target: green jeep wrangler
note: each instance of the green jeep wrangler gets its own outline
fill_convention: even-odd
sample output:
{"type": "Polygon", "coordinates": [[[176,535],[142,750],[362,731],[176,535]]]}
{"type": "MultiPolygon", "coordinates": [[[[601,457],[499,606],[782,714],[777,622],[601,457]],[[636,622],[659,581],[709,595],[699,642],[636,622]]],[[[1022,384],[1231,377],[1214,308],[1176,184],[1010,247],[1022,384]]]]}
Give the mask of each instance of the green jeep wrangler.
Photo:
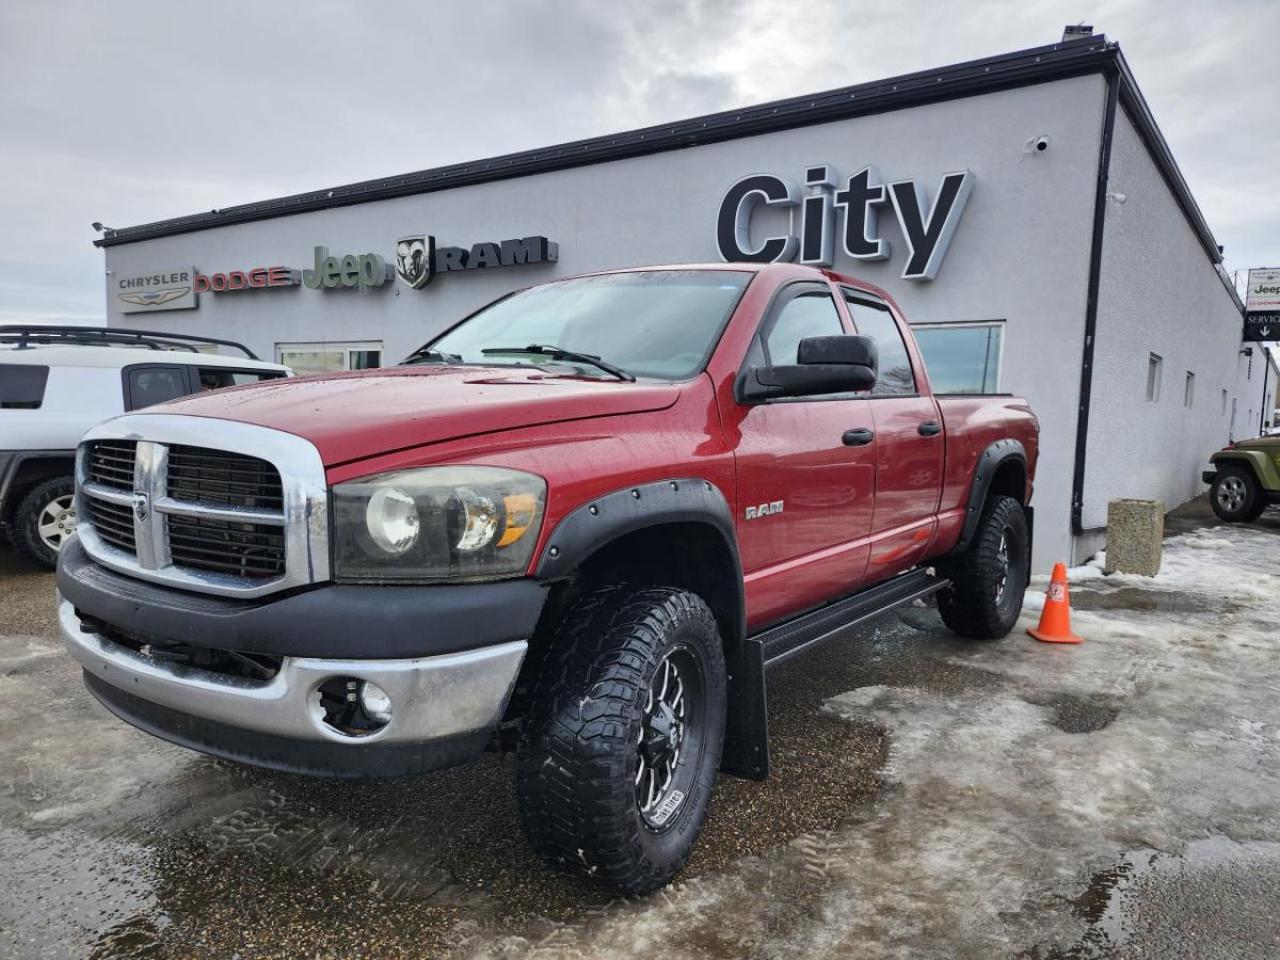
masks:
{"type": "Polygon", "coordinates": [[[1235,443],[1213,454],[1210,459],[1215,469],[1204,471],[1202,479],[1211,485],[1210,499],[1213,510],[1220,519],[1230,522],[1249,522],[1258,518],[1268,504],[1280,504],[1280,436],[1268,436],[1235,443]]]}

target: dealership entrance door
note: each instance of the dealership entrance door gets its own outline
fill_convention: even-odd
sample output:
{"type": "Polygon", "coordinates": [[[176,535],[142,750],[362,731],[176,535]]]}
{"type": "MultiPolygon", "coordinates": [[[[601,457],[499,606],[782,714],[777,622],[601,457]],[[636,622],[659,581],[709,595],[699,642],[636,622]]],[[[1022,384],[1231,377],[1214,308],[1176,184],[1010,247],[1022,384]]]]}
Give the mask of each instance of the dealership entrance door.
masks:
{"type": "Polygon", "coordinates": [[[383,346],[381,341],[337,342],[323,342],[276,343],[276,361],[289,367],[299,376],[311,374],[376,368],[382,366],[383,346]]]}

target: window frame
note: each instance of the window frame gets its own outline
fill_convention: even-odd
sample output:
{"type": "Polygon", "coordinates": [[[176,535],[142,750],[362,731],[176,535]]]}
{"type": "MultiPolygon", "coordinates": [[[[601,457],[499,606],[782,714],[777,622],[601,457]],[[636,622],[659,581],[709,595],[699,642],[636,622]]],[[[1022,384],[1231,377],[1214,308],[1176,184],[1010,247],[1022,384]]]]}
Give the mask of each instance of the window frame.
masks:
{"type": "MultiPolygon", "coordinates": [[[[1004,389],[1004,362],[1007,339],[1007,318],[998,319],[943,321],[932,321],[908,324],[913,331],[920,330],[986,328],[999,330],[999,345],[995,366],[995,390],[990,392],[970,393],[959,393],[944,391],[932,387],[934,396],[954,396],[967,397],[990,396],[1010,396],[1010,392],[1004,389]]],[[[927,359],[924,354],[924,349],[917,340],[917,348],[920,353],[921,359],[927,370],[927,359]]]]}
{"type": "MultiPolygon", "coordinates": [[[[821,402],[870,399],[870,392],[809,395],[767,398],[748,402],[742,398],[741,386],[749,370],[753,368],[752,356],[758,345],[761,358],[767,361],[763,338],[766,330],[771,329],[777,317],[789,302],[799,296],[813,292],[824,292],[830,297],[841,328],[841,335],[848,335],[852,332],[847,311],[841,309],[841,298],[833,285],[824,281],[808,279],[796,279],[785,282],[774,291],[749,341],[735,378],[734,395],[737,403],[749,406],[757,406],[776,403],[821,402]]],[[[766,362],[765,367],[773,365],[766,362]]]]}
{"type": "Polygon", "coordinates": [[[913,336],[911,341],[904,335],[903,326],[911,327],[900,318],[887,301],[867,291],[841,283],[837,288],[842,295],[837,299],[843,301],[847,322],[854,335],[859,335],[856,319],[849,307],[850,301],[885,312],[893,323],[903,346],[911,372],[913,389],[911,393],[876,394],[873,388],[857,396],[870,400],[917,398],[922,396],[920,388],[922,374],[928,374],[924,367],[923,356],[914,356],[912,350],[913,336]]]}
{"type": "Polygon", "coordinates": [[[1149,351],[1148,356],[1146,395],[1146,402],[1159,404],[1162,392],[1163,368],[1163,356],[1149,351]]]}
{"type": "Polygon", "coordinates": [[[308,352],[306,348],[311,348],[310,352],[322,352],[326,350],[342,350],[344,366],[336,372],[344,373],[376,368],[358,368],[354,370],[350,365],[352,352],[369,352],[375,350],[379,352],[379,366],[385,365],[386,359],[385,341],[379,340],[363,340],[359,341],[341,340],[332,341],[291,341],[275,342],[274,347],[275,362],[286,366],[290,365],[282,358],[285,351],[308,352]]]}

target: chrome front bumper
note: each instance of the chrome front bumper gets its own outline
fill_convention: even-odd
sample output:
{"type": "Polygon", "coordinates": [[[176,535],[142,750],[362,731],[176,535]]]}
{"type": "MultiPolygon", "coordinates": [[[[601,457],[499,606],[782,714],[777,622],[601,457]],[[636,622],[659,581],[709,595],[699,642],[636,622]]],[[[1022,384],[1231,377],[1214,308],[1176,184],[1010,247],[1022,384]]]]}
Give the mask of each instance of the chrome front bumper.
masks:
{"type": "MultiPolygon", "coordinates": [[[[368,748],[374,745],[406,746],[487,734],[500,723],[528,646],[520,639],[457,653],[411,659],[361,660],[285,657],[278,673],[270,681],[254,681],[151,658],[94,633],[85,633],[71,603],[58,596],[61,635],[70,653],[81,663],[88,677],[121,691],[131,700],[143,701],[184,717],[199,718],[226,735],[226,730],[265,735],[273,739],[334,745],[335,750],[368,748]],[[336,675],[376,682],[391,698],[393,713],[389,724],[374,733],[357,737],[343,735],[323,722],[317,687],[336,675]]],[[[198,749],[255,762],[236,745],[190,743],[198,749]]],[[[288,764],[268,763],[275,767],[289,768],[288,764]]]]}

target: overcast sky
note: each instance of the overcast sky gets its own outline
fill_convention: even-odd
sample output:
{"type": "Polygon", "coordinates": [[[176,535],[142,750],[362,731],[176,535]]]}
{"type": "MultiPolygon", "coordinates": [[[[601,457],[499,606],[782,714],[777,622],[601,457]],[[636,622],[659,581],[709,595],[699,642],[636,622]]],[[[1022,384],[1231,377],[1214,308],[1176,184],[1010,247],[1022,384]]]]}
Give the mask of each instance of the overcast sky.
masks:
{"type": "Polygon", "coordinates": [[[1280,3],[1270,0],[1226,0],[1204,5],[1155,0],[1107,3],[993,2],[734,0],[439,2],[174,2],[0,0],[0,322],[101,319],[104,312],[102,253],[92,246],[92,220],[119,227],[312,189],[549,144],[873,79],[1056,41],[1065,22],[1089,22],[1121,46],[1232,268],[1280,264],[1275,176],[1280,148],[1280,91],[1274,48],[1280,29],[1280,3]]]}

